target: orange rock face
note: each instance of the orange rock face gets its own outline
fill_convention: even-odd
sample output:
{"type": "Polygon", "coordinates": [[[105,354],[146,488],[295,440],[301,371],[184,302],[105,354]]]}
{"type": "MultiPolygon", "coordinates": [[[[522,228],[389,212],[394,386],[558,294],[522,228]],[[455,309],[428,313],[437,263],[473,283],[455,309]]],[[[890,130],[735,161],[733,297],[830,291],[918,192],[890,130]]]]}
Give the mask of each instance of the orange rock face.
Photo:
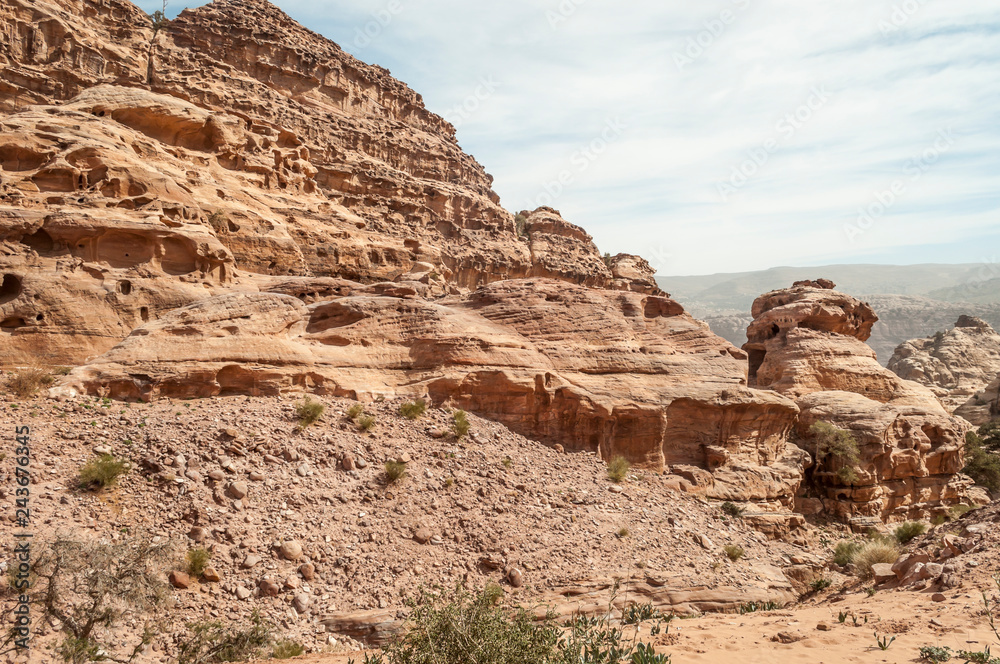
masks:
{"type": "Polygon", "coordinates": [[[865,343],[877,318],[868,305],[816,282],[762,295],[753,305],[754,320],[748,330],[748,342],[744,347],[750,357],[750,386],[773,390],[795,400],[801,411],[795,429],[802,448],[810,452],[811,426],[820,420],[851,432],[859,444],[861,456],[855,483],[849,484],[830,473],[815,473],[813,478],[820,493],[822,509],[846,519],[858,516],[890,520],[923,517],[944,511],[950,504],[984,498],[960,472],[964,465],[962,451],[968,423],[948,414],[928,388],[902,379],[879,365],[872,350],[865,343]]]}

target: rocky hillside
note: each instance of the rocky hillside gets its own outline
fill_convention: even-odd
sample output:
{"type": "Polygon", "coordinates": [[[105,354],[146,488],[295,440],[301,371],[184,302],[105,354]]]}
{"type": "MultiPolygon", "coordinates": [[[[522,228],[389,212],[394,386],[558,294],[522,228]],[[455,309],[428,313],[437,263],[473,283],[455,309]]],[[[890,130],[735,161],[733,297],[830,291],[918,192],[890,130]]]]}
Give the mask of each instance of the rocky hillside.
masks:
{"type": "Polygon", "coordinates": [[[897,348],[889,362],[888,368],[903,378],[921,383],[932,389],[949,411],[955,412],[976,425],[985,424],[998,414],[996,388],[990,386],[1000,377],[1000,335],[986,321],[962,315],[951,329],[926,338],[907,341],[897,348]]]}

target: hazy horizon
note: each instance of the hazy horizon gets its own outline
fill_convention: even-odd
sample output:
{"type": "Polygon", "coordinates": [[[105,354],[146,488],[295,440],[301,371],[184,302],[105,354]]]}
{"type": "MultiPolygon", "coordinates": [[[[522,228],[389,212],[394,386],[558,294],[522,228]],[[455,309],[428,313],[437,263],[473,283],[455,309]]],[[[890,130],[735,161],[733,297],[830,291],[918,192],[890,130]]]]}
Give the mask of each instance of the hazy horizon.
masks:
{"type": "MultiPolygon", "coordinates": [[[[831,1],[803,5],[786,0],[726,0],[706,5],[636,2],[625,7],[600,0],[525,0],[477,5],[441,0],[432,7],[410,5],[407,0],[277,0],[277,6],[365,62],[383,66],[423,96],[428,108],[455,123],[460,145],[495,176],[494,188],[511,212],[548,203],[593,235],[601,252],[643,254],[660,274],[687,275],[761,270],[788,261],[804,265],[838,264],[996,263],[1000,239],[1000,57],[1000,9],[985,0],[956,0],[952,3],[831,1]]],[[[204,3],[173,1],[167,14],[204,3]]],[[[159,0],[138,2],[147,12],[159,8],[159,0]]]]}

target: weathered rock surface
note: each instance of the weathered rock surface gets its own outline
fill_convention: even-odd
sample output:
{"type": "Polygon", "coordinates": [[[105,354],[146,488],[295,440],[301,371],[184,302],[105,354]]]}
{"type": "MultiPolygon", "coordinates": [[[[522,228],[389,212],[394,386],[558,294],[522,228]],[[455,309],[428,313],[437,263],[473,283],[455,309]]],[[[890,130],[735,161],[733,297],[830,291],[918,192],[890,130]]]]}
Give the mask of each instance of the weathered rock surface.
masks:
{"type": "Polygon", "coordinates": [[[922,339],[914,339],[901,344],[890,359],[888,368],[903,378],[920,383],[930,388],[949,411],[960,415],[975,425],[984,424],[997,415],[996,388],[986,389],[1000,377],[1000,336],[987,322],[975,317],[961,316],[951,330],[922,339]]]}
{"type": "Polygon", "coordinates": [[[420,396],[453,404],[503,423],[519,433],[564,449],[597,451],[605,460],[621,454],[640,466],[662,471],[675,466],[709,469],[706,493],[721,498],[789,503],[801,477],[805,455],[785,439],[798,410],[791,401],[776,394],[746,388],[746,355],[710,333],[669,298],[626,291],[597,290],[548,279],[497,282],[471,293],[428,302],[411,292],[386,294],[387,285],[353,286],[349,294],[308,305],[290,295],[266,293],[221,296],[177,310],[136,330],[128,339],[93,363],[75,370],[60,389],[139,399],[242,394],[269,395],[305,391],[371,400],[380,396],[420,396]]]}
{"type": "Polygon", "coordinates": [[[957,501],[987,500],[960,472],[962,468],[964,436],[969,424],[948,414],[928,388],[900,378],[878,364],[873,351],[865,343],[877,318],[870,306],[835,290],[805,284],[763,295],[753,304],[754,321],[749,328],[746,349],[750,359],[750,385],[774,390],[795,400],[801,411],[795,430],[804,449],[809,450],[810,427],[820,420],[851,432],[859,444],[861,458],[857,468],[858,480],[850,486],[832,473],[815,473],[824,509],[846,520],[855,517],[877,517],[884,520],[924,517],[941,513],[957,501]]]}
{"type": "Polygon", "coordinates": [[[586,233],[547,208],[532,213],[525,239],[518,236],[512,215],[501,207],[485,170],[458,147],[453,126],[425,109],[421,97],[380,67],[363,64],[262,0],[225,0],[185,11],[156,32],[145,14],[125,0],[11,0],[0,11],[0,171],[0,338],[0,364],[24,355],[52,363],[75,364],[108,350],[137,326],[172,309],[228,291],[266,291],[269,277],[283,275],[349,279],[362,282],[410,281],[434,295],[464,292],[493,281],[542,275],[590,286],[656,293],[648,266],[636,258],[613,275],[586,233]]]}

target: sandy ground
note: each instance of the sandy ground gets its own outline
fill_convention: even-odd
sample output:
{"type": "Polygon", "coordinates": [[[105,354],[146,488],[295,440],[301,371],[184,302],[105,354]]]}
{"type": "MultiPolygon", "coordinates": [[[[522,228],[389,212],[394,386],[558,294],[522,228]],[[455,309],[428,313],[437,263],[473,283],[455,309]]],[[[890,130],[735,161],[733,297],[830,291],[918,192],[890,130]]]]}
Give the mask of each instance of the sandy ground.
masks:
{"type": "MultiPolygon", "coordinates": [[[[741,615],[714,614],[698,618],[676,620],[671,623],[668,639],[673,644],[657,647],[657,651],[671,654],[673,664],[699,663],[710,664],[765,664],[782,663],[837,664],[858,662],[899,664],[919,662],[919,647],[932,645],[949,647],[953,650],[981,650],[988,645],[1000,653],[1000,646],[982,615],[982,605],[978,592],[965,588],[948,594],[945,602],[933,602],[930,594],[910,592],[880,592],[870,599],[865,593],[850,595],[840,601],[831,601],[784,610],[741,615]],[[897,637],[885,652],[876,645],[875,633],[897,637]],[[787,644],[771,641],[780,632],[802,640],[787,644]],[[849,614],[844,623],[839,622],[840,611],[849,614]],[[854,626],[853,616],[857,616],[858,626],[854,626]],[[818,628],[821,623],[829,629],[818,628]]],[[[290,661],[312,664],[346,664],[352,658],[359,663],[364,660],[361,653],[304,656],[290,661]]]]}

